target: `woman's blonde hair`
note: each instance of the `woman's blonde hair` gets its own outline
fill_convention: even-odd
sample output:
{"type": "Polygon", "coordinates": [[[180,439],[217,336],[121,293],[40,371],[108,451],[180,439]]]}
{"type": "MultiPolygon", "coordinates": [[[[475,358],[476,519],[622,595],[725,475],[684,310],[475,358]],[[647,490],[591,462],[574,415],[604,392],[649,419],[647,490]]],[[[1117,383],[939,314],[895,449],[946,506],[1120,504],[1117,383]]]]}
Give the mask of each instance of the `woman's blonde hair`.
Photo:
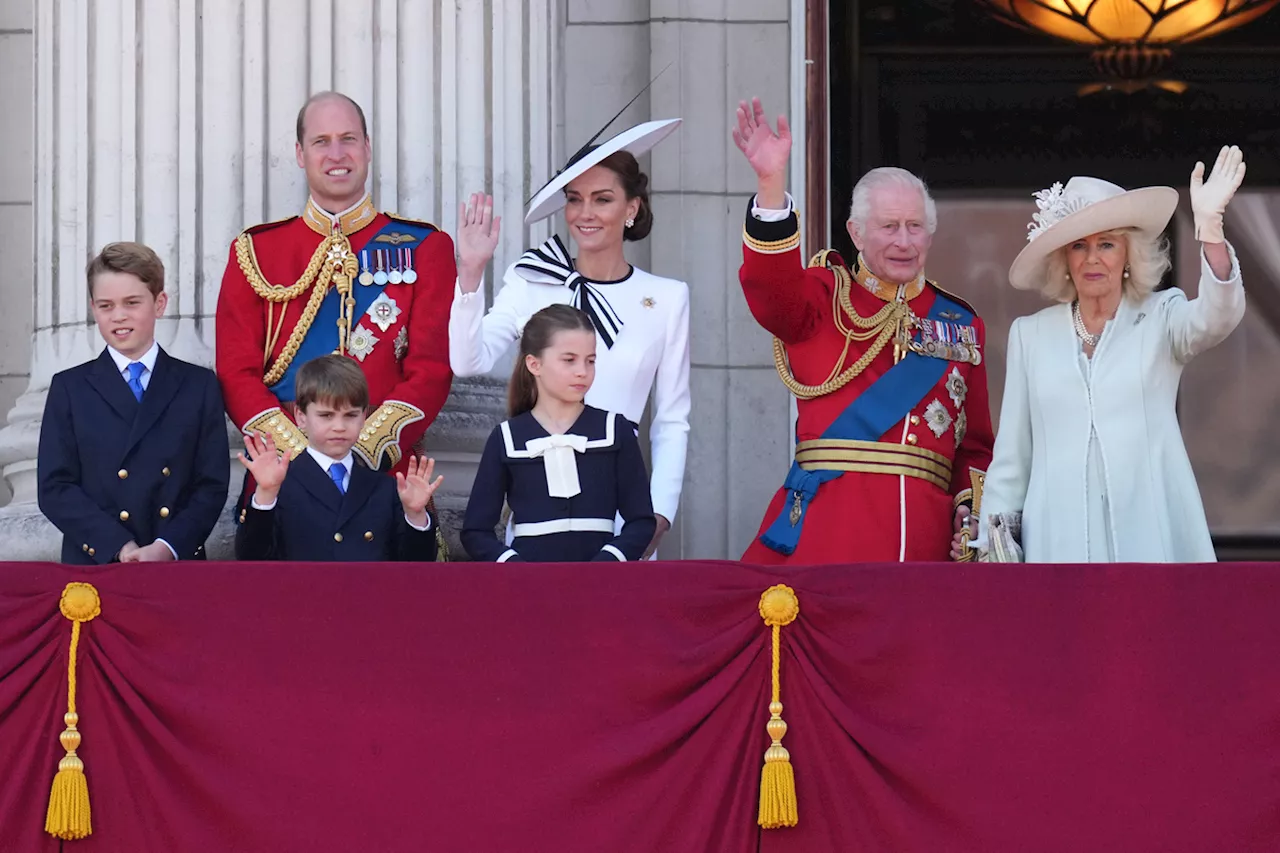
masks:
{"type": "MultiPolygon", "coordinates": [[[[1141,299],[1156,289],[1172,266],[1169,241],[1164,236],[1152,237],[1134,228],[1123,228],[1109,232],[1125,239],[1129,278],[1122,280],[1123,295],[1136,300],[1141,299]]],[[[1050,300],[1066,303],[1073,302],[1077,296],[1076,286],[1070,277],[1067,259],[1069,244],[1052,252],[1047,258],[1046,279],[1042,292],[1050,300]]]]}

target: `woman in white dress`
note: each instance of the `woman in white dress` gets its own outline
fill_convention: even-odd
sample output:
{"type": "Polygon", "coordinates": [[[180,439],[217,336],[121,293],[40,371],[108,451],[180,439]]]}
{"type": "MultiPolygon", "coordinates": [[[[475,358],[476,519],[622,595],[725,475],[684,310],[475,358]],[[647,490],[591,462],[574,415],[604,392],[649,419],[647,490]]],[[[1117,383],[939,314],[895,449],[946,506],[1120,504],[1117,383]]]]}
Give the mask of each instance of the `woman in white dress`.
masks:
{"type": "Polygon", "coordinates": [[[648,179],[634,159],[676,129],[679,119],[643,123],[597,146],[587,145],[530,201],[526,224],[564,209],[565,222],[578,254],[573,258],[557,236],[527,252],[507,269],[491,310],[484,312],[483,271],[494,253],[500,222],[492,217],[492,198],[476,193],[461,211],[458,235],[458,279],[449,325],[451,367],[456,376],[471,376],[489,371],[520,337],[526,320],[551,303],[570,303],[590,315],[599,340],[595,382],[585,397],[588,405],[620,414],[637,425],[652,395],[653,407],[650,428],[651,495],[658,528],[645,556],[651,556],[674,519],[682,488],[689,428],[689,292],[685,282],[654,275],[627,263],[623,241],[644,239],[654,222],[648,199],[648,179]]]}
{"type": "Polygon", "coordinates": [[[1209,562],[1215,559],[1203,507],[1177,419],[1176,398],[1182,369],[1194,356],[1223,341],[1244,317],[1245,296],[1235,254],[1223,237],[1223,213],[1246,173],[1240,149],[1223,147],[1208,180],[1198,162],[1191,176],[1190,200],[1202,253],[1198,296],[1191,300],[1179,288],[1153,292],[1170,265],[1168,244],[1160,237],[1178,205],[1178,193],[1170,187],[1151,187],[1127,192],[1110,182],[1078,177],[1035,194],[1039,210],[1030,226],[1029,242],[1010,268],[1010,282],[1019,289],[1039,289],[1059,304],[1013,322],[1009,336],[1006,383],[994,454],[981,496],[978,547],[989,549],[991,518],[1020,519],[1023,556],[1027,562],[1209,562]]]}

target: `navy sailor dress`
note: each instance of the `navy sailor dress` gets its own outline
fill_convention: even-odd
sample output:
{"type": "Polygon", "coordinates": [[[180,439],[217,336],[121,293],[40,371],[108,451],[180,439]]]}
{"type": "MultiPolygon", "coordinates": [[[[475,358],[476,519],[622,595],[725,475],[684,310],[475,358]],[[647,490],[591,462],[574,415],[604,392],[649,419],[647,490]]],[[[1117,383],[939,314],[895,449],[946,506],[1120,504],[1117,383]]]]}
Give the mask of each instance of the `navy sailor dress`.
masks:
{"type": "Polygon", "coordinates": [[[461,540],[470,558],[478,561],[577,562],[640,560],[656,529],[650,494],[649,479],[632,424],[620,415],[587,406],[566,434],[551,436],[529,412],[496,426],[486,444],[467,506],[461,540]],[[495,533],[505,501],[511,507],[514,536],[509,546],[495,533]],[[622,528],[615,535],[615,517],[622,518],[622,528]]]}

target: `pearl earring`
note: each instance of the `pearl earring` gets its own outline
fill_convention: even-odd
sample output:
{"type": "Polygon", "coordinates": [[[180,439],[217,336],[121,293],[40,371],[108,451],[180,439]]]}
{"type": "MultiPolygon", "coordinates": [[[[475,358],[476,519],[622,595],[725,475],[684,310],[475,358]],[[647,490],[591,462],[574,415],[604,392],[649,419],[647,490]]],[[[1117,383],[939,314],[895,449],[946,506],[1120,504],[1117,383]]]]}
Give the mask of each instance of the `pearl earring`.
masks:
{"type": "Polygon", "coordinates": [[[1068,272],[1064,274],[1064,278],[1067,280],[1071,280],[1071,274],[1068,272]]]}
{"type": "Polygon", "coordinates": [[[1123,273],[1123,279],[1130,279],[1130,270],[1127,264],[1123,273]]]}
{"type": "Polygon", "coordinates": [[[625,222],[626,227],[629,228],[633,227],[634,223],[634,218],[628,218],[625,222]]]}

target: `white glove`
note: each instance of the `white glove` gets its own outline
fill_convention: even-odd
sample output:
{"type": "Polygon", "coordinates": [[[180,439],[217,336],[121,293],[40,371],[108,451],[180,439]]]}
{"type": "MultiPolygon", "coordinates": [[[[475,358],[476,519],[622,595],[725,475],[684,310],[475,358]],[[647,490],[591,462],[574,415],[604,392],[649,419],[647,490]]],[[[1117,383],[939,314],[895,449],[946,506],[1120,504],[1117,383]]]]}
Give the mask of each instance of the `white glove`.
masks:
{"type": "Polygon", "coordinates": [[[1191,176],[1190,191],[1190,200],[1194,218],[1196,239],[1203,243],[1224,243],[1223,216],[1228,204],[1241,184],[1245,174],[1245,166],[1242,153],[1237,146],[1224,146],[1220,151],[1209,178],[1203,181],[1204,163],[1198,161],[1191,176]]]}

